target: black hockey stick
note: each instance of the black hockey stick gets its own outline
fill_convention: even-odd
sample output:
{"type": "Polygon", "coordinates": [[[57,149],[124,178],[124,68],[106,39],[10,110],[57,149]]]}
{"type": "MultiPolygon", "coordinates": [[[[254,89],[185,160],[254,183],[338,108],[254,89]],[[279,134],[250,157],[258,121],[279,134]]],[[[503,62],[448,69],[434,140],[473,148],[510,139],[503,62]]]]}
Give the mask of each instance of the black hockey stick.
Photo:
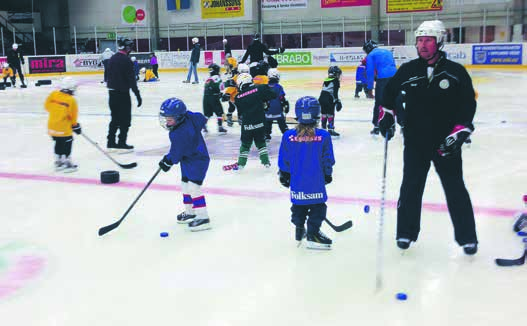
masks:
{"type": "Polygon", "coordinates": [[[380,291],[383,285],[383,244],[384,222],[385,199],[386,193],[386,174],[387,170],[388,148],[388,130],[385,136],[384,149],[383,172],[382,178],[381,193],[380,212],[378,221],[377,240],[377,246],[376,269],[376,292],[380,291]]]}
{"type": "Polygon", "coordinates": [[[151,178],[137,197],[126,211],[122,217],[116,222],[107,226],[100,228],[97,235],[101,236],[117,228],[125,218],[140,198],[150,185],[157,176],[161,170],[161,168],[158,168],[154,175],[151,178]]]}
{"type": "Polygon", "coordinates": [[[516,259],[505,259],[499,258],[495,259],[495,261],[498,266],[502,266],[506,267],[511,266],[519,266],[524,264],[525,263],[525,259],[527,254],[527,250],[524,250],[524,252],[522,256],[520,258],[516,259]]]}
{"type": "Polygon", "coordinates": [[[325,221],[334,231],[339,232],[345,231],[353,226],[353,224],[351,220],[349,220],[341,225],[334,225],[329,219],[325,218],[325,221]]]}
{"type": "Polygon", "coordinates": [[[107,157],[113,162],[123,169],[128,169],[135,168],[137,165],[137,163],[135,162],[127,164],[122,164],[118,162],[112,157],[103,149],[95,142],[83,133],[81,135],[89,142],[92,144],[107,157]]]}

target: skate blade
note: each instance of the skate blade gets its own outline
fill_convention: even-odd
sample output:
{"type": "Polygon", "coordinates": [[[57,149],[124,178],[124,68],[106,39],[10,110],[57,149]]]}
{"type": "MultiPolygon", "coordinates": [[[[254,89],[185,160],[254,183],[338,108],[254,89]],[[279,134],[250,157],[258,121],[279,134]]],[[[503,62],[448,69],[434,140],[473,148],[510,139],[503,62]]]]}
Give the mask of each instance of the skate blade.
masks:
{"type": "Polygon", "coordinates": [[[308,249],[319,250],[331,250],[331,245],[329,244],[322,244],[314,242],[308,241],[307,242],[307,247],[308,249]]]}
{"type": "Polygon", "coordinates": [[[212,227],[209,222],[206,224],[195,227],[190,227],[190,231],[193,232],[204,231],[212,228],[212,227]]]}
{"type": "Polygon", "coordinates": [[[180,224],[188,224],[194,220],[194,218],[190,219],[188,219],[184,221],[179,221],[178,219],[177,223],[180,224]]]}
{"type": "Polygon", "coordinates": [[[135,151],[132,149],[118,149],[114,152],[120,155],[132,153],[135,151]]]}
{"type": "Polygon", "coordinates": [[[72,173],[77,171],[79,169],[77,168],[66,168],[61,171],[64,173],[72,173]]]}

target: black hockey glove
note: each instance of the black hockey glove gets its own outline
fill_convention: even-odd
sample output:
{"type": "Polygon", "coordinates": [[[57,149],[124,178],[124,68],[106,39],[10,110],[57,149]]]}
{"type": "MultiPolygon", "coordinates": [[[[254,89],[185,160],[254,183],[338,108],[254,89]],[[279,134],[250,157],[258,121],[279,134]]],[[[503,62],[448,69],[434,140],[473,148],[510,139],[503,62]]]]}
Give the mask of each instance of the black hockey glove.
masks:
{"type": "Polygon", "coordinates": [[[283,110],[285,114],[289,113],[289,108],[290,110],[289,103],[285,98],[285,97],[282,96],[280,99],[280,103],[283,110]]]}
{"type": "Polygon", "coordinates": [[[461,125],[456,125],[451,133],[447,136],[443,142],[439,147],[438,152],[441,156],[447,156],[452,155],[460,151],[461,147],[467,138],[469,137],[473,130],[472,128],[461,125]]]}
{"type": "Polygon", "coordinates": [[[165,155],[161,161],[159,163],[159,167],[165,172],[169,171],[173,164],[171,160],[165,155]]]}
{"type": "Polygon", "coordinates": [[[264,111],[268,111],[269,109],[269,103],[268,101],[264,101],[263,104],[264,111]]]}
{"type": "Polygon", "coordinates": [[[281,54],[285,52],[285,48],[284,47],[280,47],[279,49],[279,53],[281,54]]]}
{"type": "Polygon", "coordinates": [[[222,102],[226,102],[230,100],[230,94],[225,93],[220,95],[221,96],[221,100],[222,102]]]}
{"type": "Polygon", "coordinates": [[[279,170],[278,175],[279,173],[279,180],[282,185],[287,188],[291,187],[290,186],[290,180],[291,176],[289,172],[284,172],[286,171],[279,170]]]}
{"type": "Polygon", "coordinates": [[[326,185],[331,183],[333,179],[331,175],[325,175],[324,177],[325,183],[326,185]]]}
{"type": "Polygon", "coordinates": [[[138,105],[137,103],[137,106],[138,108],[141,107],[142,103],[142,99],[140,93],[138,92],[134,95],[136,95],[138,105]]]}
{"type": "Polygon", "coordinates": [[[394,114],[396,113],[392,110],[387,109],[382,106],[379,106],[379,113],[378,124],[379,130],[383,137],[387,138],[387,140],[389,140],[394,136],[395,132],[395,119],[394,114]]]}
{"type": "Polygon", "coordinates": [[[80,135],[82,133],[80,124],[78,122],[76,125],[72,126],[72,128],[73,132],[74,132],[78,135],[80,135]]]}
{"type": "Polygon", "coordinates": [[[337,112],[340,112],[342,108],[342,104],[340,100],[339,99],[335,101],[335,108],[337,112]]]}

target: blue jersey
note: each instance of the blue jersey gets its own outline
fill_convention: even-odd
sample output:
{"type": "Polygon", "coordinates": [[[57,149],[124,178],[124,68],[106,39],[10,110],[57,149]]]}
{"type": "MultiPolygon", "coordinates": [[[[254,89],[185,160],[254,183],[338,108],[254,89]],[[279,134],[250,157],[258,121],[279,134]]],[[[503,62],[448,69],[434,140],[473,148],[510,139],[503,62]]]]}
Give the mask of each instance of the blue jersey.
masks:
{"type": "Polygon", "coordinates": [[[175,164],[180,163],[181,167],[182,177],[186,177],[190,180],[195,181],[203,181],[206,175],[210,160],[207,148],[201,132],[207,120],[201,113],[195,113],[187,110],[187,119],[179,126],[175,129],[169,132],[169,136],[171,144],[169,153],[167,155],[170,160],[175,164]]]}
{"type": "Polygon", "coordinates": [[[265,115],[266,115],[267,118],[271,118],[282,117],[283,111],[282,104],[281,106],[281,101],[285,96],[286,95],[282,86],[278,83],[274,84],[268,84],[268,85],[271,89],[273,91],[277,94],[277,97],[269,101],[269,107],[265,115]]]}
{"type": "Polygon", "coordinates": [[[140,69],[139,65],[137,61],[133,61],[133,65],[134,73],[135,76],[139,75],[140,69]]]}
{"type": "Polygon", "coordinates": [[[360,65],[357,67],[356,74],[356,83],[366,84],[367,83],[366,72],[366,68],[364,65],[360,65]]]}
{"type": "Polygon", "coordinates": [[[333,169],[335,162],[331,138],[330,134],[326,130],[320,129],[315,129],[315,136],[309,136],[297,137],[297,129],[290,129],[283,134],[279,152],[278,164],[280,170],[291,174],[290,187],[290,192],[291,202],[296,205],[305,205],[323,203],[327,201],[327,196],[325,186],[325,175],[332,175],[333,169]]]}
{"type": "Polygon", "coordinates": [[[374,48],[367,56],[366,64],[367,86],[368,89],[373,89],[374,77],[376,76],[377,79],[390,78],[395,74],[397,70],[395,62],[393,56],[392,52],[386,49],[374,48]]]}

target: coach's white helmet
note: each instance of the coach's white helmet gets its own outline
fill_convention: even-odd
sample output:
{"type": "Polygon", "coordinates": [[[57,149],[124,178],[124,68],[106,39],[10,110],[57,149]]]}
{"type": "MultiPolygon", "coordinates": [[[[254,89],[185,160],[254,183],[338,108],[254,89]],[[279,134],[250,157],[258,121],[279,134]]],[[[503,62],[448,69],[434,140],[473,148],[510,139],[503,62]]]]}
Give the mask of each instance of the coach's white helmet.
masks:
{"type": "Polygon", "coordinates": [[[444,25],[441,21],[437,20],[430,21],[425,21],[419,26],[415,32],[416,41],[418,37],[424,36],[435,37],[439,49],[442,48],[444,42],[446,37],[446,29],[444,25]]]}
{"type": "Polygon", "coordinates": [[[199,39],[197,37],[193,37],[195,38],[192,38],[192,43],[195,44],[199,42],[199,39]]]}
{"type": "Polygon", "coordinates": [[[238,65],[238,71],[240,74],[243,73],[249,73],[250,71],[250,69],[248,65],[243,63],[238,65]]]}
{"type": "Polygon", "coordinates": [[[6,62],[3,63],[3,68],[8,68],[9,66],[10,65],[6,62]]]}
{"type": "Polygon", "coordinates": [[[71,77],[66,77],[61,81],[60,86],[60,88],[63,90],[68,90],[72,92],[75,92],[77,88],[78,84],[76,80],[71,77]]]}
{"type": "Polygon", "coordinates": [[[223,39],[223,44],[226,44],[228,42],[227,39],[223,39]]]}
{"type": "Polygon", "coordinates": [[[19,45],[17,43],[13,43],[12,46],[13,49],[16,50],[18,49],[19,45]]]}

